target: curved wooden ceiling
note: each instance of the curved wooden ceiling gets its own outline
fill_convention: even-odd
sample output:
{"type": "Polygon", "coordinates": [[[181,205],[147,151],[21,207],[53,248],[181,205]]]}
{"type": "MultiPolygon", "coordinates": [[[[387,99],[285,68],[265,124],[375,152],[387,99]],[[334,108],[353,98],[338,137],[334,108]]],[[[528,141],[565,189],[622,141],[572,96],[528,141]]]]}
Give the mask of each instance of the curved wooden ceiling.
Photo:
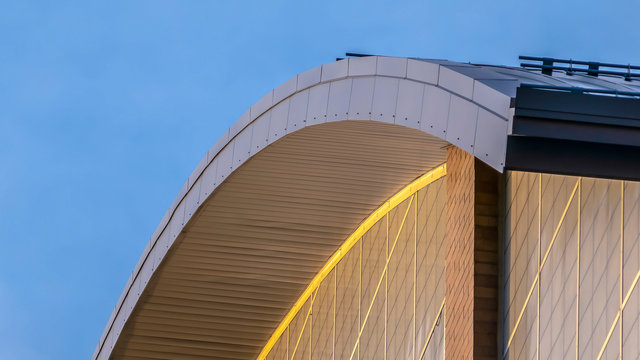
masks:
{"type": "Polygon", "coordinates": [[[317,272],[360,222],[389,197],[415,178],[444,162],[446,142],[419,131],[395,125],[372,122],[343,121],[307,127],[276,142],[251,159],[231,175],[216,191],[194,216],[142,294],[112,352],[112,358],[170,359],[178,357],[186,359],[248,359],[255,358],[281,320],[317,272]]]}

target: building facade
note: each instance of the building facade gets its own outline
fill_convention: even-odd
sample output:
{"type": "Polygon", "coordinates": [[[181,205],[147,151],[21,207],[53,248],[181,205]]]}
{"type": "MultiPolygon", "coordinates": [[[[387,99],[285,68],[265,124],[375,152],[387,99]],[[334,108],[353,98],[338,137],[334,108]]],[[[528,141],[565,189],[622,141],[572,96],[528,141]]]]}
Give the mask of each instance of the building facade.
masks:
{"type": "Polygon", "coordinates": [[[635,291],[640,275],[640,108],[640,77],[629,67],[627,73],[615,71],[617,64],[572,63],[568,71],[560,59],[529,59],[543,64],[527,64],[522,68],[466,64],[436,60],[359,56],[328,63],[293,77],[252,106],[215,144],[188,179],[152,237],[128,281],[94,353],[94,359],[502,359],[635,359],[640,357],[640,291],[635,291]]]}

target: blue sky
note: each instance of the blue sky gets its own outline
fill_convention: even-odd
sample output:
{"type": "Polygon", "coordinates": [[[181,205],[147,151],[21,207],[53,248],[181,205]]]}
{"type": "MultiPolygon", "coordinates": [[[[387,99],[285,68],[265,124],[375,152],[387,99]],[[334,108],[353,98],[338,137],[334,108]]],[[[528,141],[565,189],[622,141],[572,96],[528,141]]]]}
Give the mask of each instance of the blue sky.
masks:
{"type": "Polygon", "coordinates": [[[348,51],[515,65],[520,54],[640,64],[639,2],[633,1],[554,1],[294,1],[70,1],[1,1],[0,6],[0,359],[85,359],[90,357],[113,308],[145,244],[191,171],[208,149],[235,119],[268,91],[299,72],[333,60],[348,51]]]}

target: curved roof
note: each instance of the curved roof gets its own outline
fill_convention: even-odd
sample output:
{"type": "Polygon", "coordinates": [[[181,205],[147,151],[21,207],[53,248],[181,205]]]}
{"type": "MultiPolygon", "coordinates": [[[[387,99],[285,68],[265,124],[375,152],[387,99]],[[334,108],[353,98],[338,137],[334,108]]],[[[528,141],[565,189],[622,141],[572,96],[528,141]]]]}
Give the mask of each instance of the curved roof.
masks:
{"type": "Polygon", "coordinates": [[[511,102],[518,85],[522,82],[567,86],[579,81],[589,86],[610,89],[637,87],[623,82],[579,76],[551,77],[513,68],[465,64],[443,61],[372,56],[346,59],[317,67],[289,79],[251,107],[213,146],[192,173],[158,226],[130,277],[92,357],[106,360],[110,355],[159,358],[179,354],[193,357],[250,358],[256,356],[280,321],[324,263],[364,218],[404,185],[446,161],[444,147],[454,144],[502,172],[512,113],[511,102]]]}

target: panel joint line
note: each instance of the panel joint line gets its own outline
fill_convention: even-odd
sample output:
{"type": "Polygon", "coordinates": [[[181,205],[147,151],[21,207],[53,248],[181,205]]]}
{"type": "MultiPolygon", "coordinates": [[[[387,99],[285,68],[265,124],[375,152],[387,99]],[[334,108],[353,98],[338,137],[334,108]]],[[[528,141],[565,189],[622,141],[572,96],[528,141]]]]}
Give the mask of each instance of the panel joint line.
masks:
{"type": "Polygon", "coordinates": [[[519,326],[536,285],[539,285],[539,281],[541,276],[541,272],[550,254],[552,248],[558,235],[560,229],[565,219],[571,204],[573,201],[579,185],[579,178],[574,187],[570,197],[565,207],[561,217],[556,227],[548,247],[538,269],[537,273],[525,300],[524,304],[517,319],[504,351],[502,357],[505,358],[519,326]]]}

